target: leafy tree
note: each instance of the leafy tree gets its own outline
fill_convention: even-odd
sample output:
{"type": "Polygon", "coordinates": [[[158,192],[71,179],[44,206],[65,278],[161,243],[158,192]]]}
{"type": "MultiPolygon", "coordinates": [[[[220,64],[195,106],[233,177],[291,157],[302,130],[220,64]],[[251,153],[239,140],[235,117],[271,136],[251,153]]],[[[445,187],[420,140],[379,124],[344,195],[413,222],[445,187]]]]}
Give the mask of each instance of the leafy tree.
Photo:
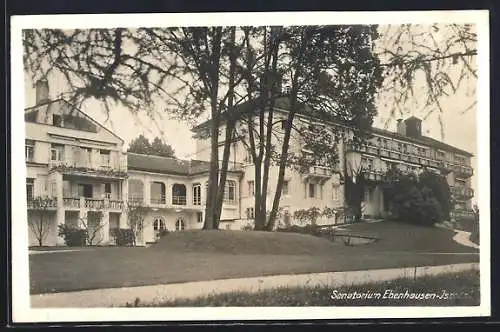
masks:
{"type": "MultiPolygon", "coordinates": [[[[419,177],[413,174],[405,174],[399,173],[393,184],[392,192],[393,210],[394,214],[399,220],[424,225],[431,225],[444,220],[444,216],[442,208],[437,198],[435,192],[421,183],[419,177]]],[[[424,182],[429,181],[424,174],[424,182]]]]}
{"type": "Polygon", "coordinates": [[[151,152],[151,144],[147,138],[143,135],[141,134],[136,138],[131,141],[127,150],[129,152],[131,152],[141,154],[150,154],[151,152]]]}
{"type": "MultiPolygon", "coordinates": [[[[208,133],[211,138],[211,158],[206,218],[204,228],[217,228],[222,201],[228,158],[224,159],[219,171],[219,136],[220,114],[236,105],[234,89],[237,84],[236,57],[238,50],[236,43],[235,27],[199,27],[193,28],[166,28],[62,30],[55,29],[23,30],[24,59],[25,67],[35,81],[53,74],[59,74],[70,89],[62,95],[79,108],[88,99],[101,101],[108,114],[115,105],[124,106],[134,113],[143,112],[153,117],[160,116],[164,109],[171,115],[189,121],[196,119],[208,108],[211,118],[208,133]]],[[[226,136],[232,138],[232,131],[228,130],[226,136]]],[[[230,144],[225,144],[224,149],[228,149],[230,144]]]]}
{"type": "Polygon", "coordinates": [[[86,241],[87,245],[99,245],[102,241],[101,232],[105,225],[103,220],[104,212],[100,210],[96,211],[89,211],[85,217],[80,217],[79,219],[84,231],[85,231],[86,241]],[[91,215],[89,218],[89,213],[91,215]]]}
{"type": "Polygon", "coordinates": [[[443,175],[428,171],[423,171],[419,176],[419,184],[421,189],[428,188],[432,193],[439,203],[441,207],[444,218],[449,219],[452,206],[451,205],[451,192],[448,183],[446,179],[443,175]]]}
{"type": "MultiPolygon", "coordinates": [[[[385,79],[380,93],[386,106],[390,108],[391,119],[404,115],[407,109],[414,109],[415,105],[410,104],[422,96],[426,96],[417,106],[426,112],[425,119],[436,112],[441,125],[441,135],[444,136],[442,117],[445,111],[444,101],[457,93],[461,93],[474,96],[476,91],[477,81],[477,68],[476,64],[477,50],[477,35],[475,25],[467,24],[436,24],[427,25],[417,24],[389,25],[381,26],[380,31],[381,37],[377,42],[377,54],[382,62],[385,79]]],[[[464,113],[476,106],[476,98],[471,98],[471,103],[458,110],[454,107],[451,111],[464,113]]]]}
{"type": "Polygon", "coordinates": [[[136,243],[138,235],[142,233],[144,226],[144,221],[147,210],[147,208],[142,205],[142,202],[133,201],[127,202],[126,214],[127,212],[127,223],[132,234],[132,245],[136,247],[136,243]]]}
{"type": "Polygon", "coordinates": [[[362,26],[318,26],[316,27],[265,27],[261,29],[246,29],[245,34],[247,39],[261,40],[259,50],[251,42],[245,45],[248,74],[245,78],[249,108],[257,109],[246,113],[247,123],[248,142],[244,142],[251,153],[255,169],[255,203],[256,229],[273,229],[278,211],[286,167],[292,166],[302,171],[320,162],[327,166],[333,171],[337,171],[338,157],[336,147],[340,138],[339,134],[310,121],[298,121],[297,114],[304,114],[311,119],[324,122],[340,120],[353,126],[360,137],[371,124],[375,109],[373,103],[373,97],[381,81],[380,70],[377,59],[373,54],[370,46],[372,39],[376,38],[376,27],[362,26]],[[269,182],[269,167],[272,163],[279,167],[279,173],[271,210],[268,219],[265,215],[269,182]],[[292,135],[299,135],[311,153],[307,154],[289,149],[292,135]],[[275,105],[278,101],[285,102],[287,111],[283,120],[276,115],[275,105]],[[281,94],[278,87],[282,84],[289,86],[289,90],[281,94]],[[263,64],[259,67],[253,59],[261,57],[263,64]]]}
{"type": "Polygon", "coordinates": [[[53,220],[50,218],[48,218],[48,213],[50,208],[54,206],[54,198],[48,197],[36,197],[27,203],[36,211],[38,218],[29,218],[29,226],[37,241],[39,246],[43,246],[43,242],[49,234],[53,220]]]}
{"type": "Polygon", "coordinates": [[[127,151],[140,154],[144,154],[161,156],[168,157],[175,157],[175,152],[173,148],[169,145],[163,142],[159,137],[155,137],[152,143],[148,142],[150,141],[142,134],[138,136],[138,137],[131,141],[129,147],[127,151]]]}

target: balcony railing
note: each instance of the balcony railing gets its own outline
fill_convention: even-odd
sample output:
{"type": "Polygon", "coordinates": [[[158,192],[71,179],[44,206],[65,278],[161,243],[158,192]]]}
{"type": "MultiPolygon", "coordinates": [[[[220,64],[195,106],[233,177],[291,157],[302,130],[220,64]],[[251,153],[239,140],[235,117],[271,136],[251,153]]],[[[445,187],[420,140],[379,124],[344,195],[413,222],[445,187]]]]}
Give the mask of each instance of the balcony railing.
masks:
{"type": "Polygon", "coordinates": [[[63,203],[64,207],[71,208],[80,208],[80,198],[72,198],[67,197],[63,198],[63,203]]]}
{"type": "Polygon", "coordinates": [[[453,165],[451,168],[452,171],[459,177],[470,177],[473,175],[473,171],[472,167],[460,165],[453,165]]]}
{"type": "Polygon", "coordinates": [[[456,187],[450,187],[450,190],[454,197],[460,199],[469,199],[473,197],[474,195],[474,191],[472,188],[466,187],[454,186],[456,187]]]}
{"type": "Polygon", "coordinates": [[[108,203],[109,209],[118,210],[122,210],[124,206],[124,202],[121,200],[109,200],[108,203]]]}
{"type": "Polygon", "coordinates": [[[436,168],[443,168],[452,171],[460,177],[469,177],[473,175],[473,168],[467,165],[455,164],[441,159],[437,157],[432,157],[428,155],[424,155],[417,153],[413,153],[406,151],[402,151],[396,148],[388,147],[381,147],[371,144],[367,144],[356,147],[351,144],[347,144],[347,151],[354,151],[368,153],[380,156],[403,161],[415,163],[436,168]]]}
{"type": "Polygon", "coordinates": [[[175,205],[186,205],[187,203],[187,201],[186,196],[172,196],[172,204],[175,205]]]}
{"type": "Polygon", "coordinates": [[[70,158],[66,158],[61,160],[48,160],[49,168],[53,169],[57,168],[65,171],[66,172],[98,172],[98,173],[122,176],[127,172],[126,164],[118,161],[108,163],[98,162],[91,162],[87,160],[82,160],[70,158]]]}
{"type": "Polygon", "coordinates": [[[55,198],[44,199],[28,198],[27,203],[27,208],[33,210],[37,210],[52,209],[57,208],[57,199],[55,198]]]}
{"type": "Polygon", "coordinates": [[[150,203],[154,205],[161,205],[166,204],[166,196],[164,195],[162,195],[158,197],[151,197],[150,199],[150,203]]]}
{"type": "Polygon", "coordinates": [[[84,204],[85,208],[92,209],[104,209],[105,205],[104,206],[104,201],[105,200],[101,199],[85,198],[84,204]]]}
{"type": "Polygon", "coordinates": [[[114,210],[121,210],[124,208],[124,204],[123,200],[115,199],[102,199],[78,197],[63,197],[63,207],[70,209],[79,209],[82,207],[89,209],[104,209],[106,208],[114,210]]]}

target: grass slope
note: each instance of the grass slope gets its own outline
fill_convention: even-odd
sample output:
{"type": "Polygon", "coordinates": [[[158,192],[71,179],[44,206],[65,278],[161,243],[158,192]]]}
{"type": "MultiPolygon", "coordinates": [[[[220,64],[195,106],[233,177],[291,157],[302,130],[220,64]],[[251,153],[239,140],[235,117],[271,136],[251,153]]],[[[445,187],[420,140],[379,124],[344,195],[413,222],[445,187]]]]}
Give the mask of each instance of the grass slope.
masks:
{"type": "Polygon", "coordinates": [[[448,264],[479,261],[477,255],[456,255],[457,252],[471,253],[478,252],[471,248],[460,246],[451,239],[452,235],[435,228],[427,228],[420,232],[415,228],[408,229],[408,225],[378,223],[353,225],[357,232],[377,231],[382,238],[378,243],[355,246],[348,246],[308,235],[281,233],[226,231],[188,231],[169,234],[151,248],[135,247],[115,247],[87,248],[81,251],[60,251],[53,253],[42,253],[29,256],[30,278],[30,290],[32,294],[104,288],[137,286],[232,278],[253,277],[274,275],[359,270],[448,264]]]}
{"type": "Polygon", "coordinates": [[[241,255],[328,255],[342,244],[334,243],[326,239],[303,234],[284,233],[257,231],[250,231],[246,232],[236,231],[209,230],[211,231],[195,231],[177,232],[171,233],[159,240],[159,242],[153,245],[150,249],[168,252],[190,252],[219,253],[241,255]]]}

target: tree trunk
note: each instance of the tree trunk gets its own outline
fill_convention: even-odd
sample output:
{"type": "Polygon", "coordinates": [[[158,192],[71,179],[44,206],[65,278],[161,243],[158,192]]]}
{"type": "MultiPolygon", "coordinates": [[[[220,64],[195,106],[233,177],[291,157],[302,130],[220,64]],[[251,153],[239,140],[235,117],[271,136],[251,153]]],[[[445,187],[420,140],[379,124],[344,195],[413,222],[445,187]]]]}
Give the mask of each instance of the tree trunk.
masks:
{"type": "Polygon", "coordinates": [[[218,187],[217,199],[216,204],[215,217],[214,221],[215,229],[218,229],[218,227],[220,220],[224,198],[226,180],[227,178],[228,165],[230,154],[231,146],[233,135],[233,130],[234,124],[232,120],[228,120],[226,127],[226,131],[222,163],[220,171],[220,177],[218,187]]]}
{"type": "Polygon", "coordinates": [[[205,221],[203,229],[213,229],[217,227],[218,222],[216,214],[217,203],[218,183],[219,176],[218,143],[220,120],[220,111],[218,107],[219,73],[221,49],[222,27],[214,27],[214,37],[212,41],[212,60],[210,68],[209,77],[211,84],[210,98],[211,102],[211,115],[212,119],[210,136],[211,138],[211,149],[210,172],[208,184],[208,196],[206,200],[206,204],[205,221]]]}
{"type": "Polygon", "coordinates": [[[218,229],[219,224],[222,211],[222,207],[224,199],[226,180],[227,179],[228,163],[230,155],[235,123],[233,119],[233,110],[234,98],[235,80],[236,60],[237,56],[235,48],[234,50],[236,28],[231,26],[230,48],[230,61],[228,89],[227,95],[228,97],[228,101],[226,129],[222,165],[220,172],[220,178],[218,184],[218,191],[215,211],[214,228],[218,229]]]}
{"type": "Polygon", "coordinates": [[[295,114],[295,105],[296,101],[292,100],[291,104],[291,108],[288,115],[283,144],[280,158],[278,179],[275,193],[271,212],[269,218],[267,229],[270,231],[274,229],[275,221],[278,213],[282,190],[284,180],[284,176],[286,167],[291,133],[292,126],[295,114]]]}
{"type": "MultiPolygon", "coordinates": [[[[273,79],[269,93],[269,99],[270,101],[268,109],[267,129],[266,134],[266,140],[264,150],[264,170],[262,188],[261,211],[263,211],[264,218],[266,218],[266,230],[272,230],[274,226],[268,224],[271,222],[267,219],[267,202],[269,175],[269,170],[272,152],[272,141],[274,108],[277,84],[281,84],[281,80],[276,81],[278,53],[278,49],[279,41],[273,40],[270,57],[272,58],[271,71],[273,74],[273,79]]],[[[281,91],[281,85],[278,90],[281,91]]]]}

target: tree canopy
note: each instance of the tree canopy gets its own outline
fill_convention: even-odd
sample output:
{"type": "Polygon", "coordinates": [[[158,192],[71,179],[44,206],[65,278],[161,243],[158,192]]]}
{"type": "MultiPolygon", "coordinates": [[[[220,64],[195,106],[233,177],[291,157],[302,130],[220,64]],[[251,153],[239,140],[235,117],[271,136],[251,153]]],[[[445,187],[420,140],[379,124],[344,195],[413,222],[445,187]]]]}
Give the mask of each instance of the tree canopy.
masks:
{"type": "Polygon", "coordinates": [[[167,157],[175,157],[175,151],[170,145],[165,143],[161,138],[155,137],[151,143],[148,138],[141,134],[136,138],[131,141],[127,150],[129,152],[141,154],[152,155],[167,157]]]}

